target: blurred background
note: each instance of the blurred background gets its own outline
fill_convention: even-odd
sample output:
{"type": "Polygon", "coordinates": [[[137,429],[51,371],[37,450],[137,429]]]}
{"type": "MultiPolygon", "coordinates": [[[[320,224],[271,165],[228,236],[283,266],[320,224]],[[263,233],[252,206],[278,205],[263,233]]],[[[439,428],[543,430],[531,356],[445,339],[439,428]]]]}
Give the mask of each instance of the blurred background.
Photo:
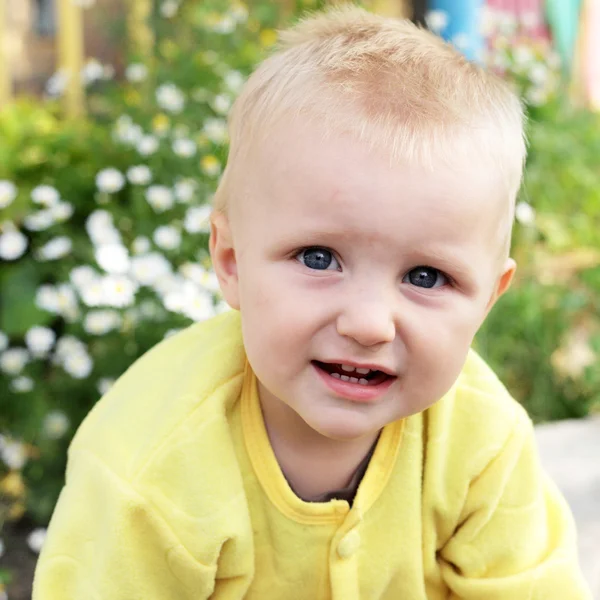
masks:
{"type": "MultiPolygon", "coordinates": [[[[0,0],[0,599],[23,600],[30,597],[31,576],[49,518],[63,482],[67,447],[79,423],[112,382],[142,353],[171,333],[223,310],[207,250],[210,201],[227,155],[226,115],[246,76],[277,41],[277,28],[293,21],[302,11],[322,7],[324,2],[192,0],[0,0]]],[[[476,339],[476,346],[537,423],[576,419],[589,423],[600,410],[600,76],[600,0],[374,0],[363,4],[372,11],[420,22],[505,79],[520,93],[528,113],[529,154],[527,172],[516,210],[513,252],[520,268],[513,289],[498,304],[476,339]]]]}

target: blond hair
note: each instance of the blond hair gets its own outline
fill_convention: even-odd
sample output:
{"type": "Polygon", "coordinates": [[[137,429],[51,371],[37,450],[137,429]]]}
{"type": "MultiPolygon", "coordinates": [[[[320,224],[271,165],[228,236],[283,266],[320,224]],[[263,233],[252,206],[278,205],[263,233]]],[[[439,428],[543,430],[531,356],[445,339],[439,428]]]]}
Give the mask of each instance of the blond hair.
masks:
{"type": "Polygon", "coordinates": [[[523,131],[524,117],[519,99],[504,82],[468,60],[443,40],[407,21],[384,18],[350,5],[310,15],[282,34],[276,52],[259,65],[247,82],[232,109],[229,119],[230,151],[228,163],[215,197],[215,210],[226,211],[236,172],[252,147],[265,142],[276,123],[295,118],[310,119],[317,123],[324,136],[345,131],[375,148],[384,148],[392,160],[433,166],[433,160],[450,160],[460,154],[479,159],[486,158],[500,170],[508,203],[509,240],[515,199],[520,185],[526,148],[523,131]]]}

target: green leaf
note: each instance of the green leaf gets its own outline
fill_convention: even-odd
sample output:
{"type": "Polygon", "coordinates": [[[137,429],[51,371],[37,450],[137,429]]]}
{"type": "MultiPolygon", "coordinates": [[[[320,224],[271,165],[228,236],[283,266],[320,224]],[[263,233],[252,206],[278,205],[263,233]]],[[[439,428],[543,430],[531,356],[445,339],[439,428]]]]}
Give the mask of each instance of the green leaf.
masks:
{"type": "Polygon", "coordinates": [[[13,265],[9,268],[5,268],[0,281],[2,290],[3,300],[0,306],[0,329],[12,337],[22,337],[30,327],[36,325],[45,325],[53,320],[54,316],[38,308],[35,303],[35,297],[37,289],[40,284],[39,277],[39,269],[31,262],[24,262],[13,265]]]}

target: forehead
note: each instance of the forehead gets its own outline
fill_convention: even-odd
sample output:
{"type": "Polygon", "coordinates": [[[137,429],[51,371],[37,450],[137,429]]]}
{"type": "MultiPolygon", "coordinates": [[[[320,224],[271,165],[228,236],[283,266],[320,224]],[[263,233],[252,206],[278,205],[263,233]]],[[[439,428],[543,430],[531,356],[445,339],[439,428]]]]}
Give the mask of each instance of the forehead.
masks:
{"type": "Polygon", "coordinates": [[[509,204],[499,172],[475,154],[470,160],[463,158],[445,162],[434,160],[431,166],[391,162],[385,149],[375,149],[344,134],[323,136],[316,124],[292,122],[277,127],[270,138],[270,143],[257,148],[244,170],[248,198],[239,205],[248,218],[255,219],[262,214],[268,214],[272,225],[276,222],[279,227],[308,225],[340,228],[378,236],[392,223],[422,227],[433,224],[444,229],[446,235],[461,237],[468,230],[485,231],[486,239],[493,232],[509,204]]]}

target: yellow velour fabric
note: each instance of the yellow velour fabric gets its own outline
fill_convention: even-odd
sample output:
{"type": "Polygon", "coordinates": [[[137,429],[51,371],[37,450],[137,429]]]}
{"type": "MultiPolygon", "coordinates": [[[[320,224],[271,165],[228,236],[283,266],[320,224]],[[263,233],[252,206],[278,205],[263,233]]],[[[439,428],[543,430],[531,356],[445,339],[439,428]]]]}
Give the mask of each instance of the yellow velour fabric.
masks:
{"type": "Polygon", "coordinates": [[[160,344],[135,363],[91,411],[70,446],[66,484],[60,496],[36,570],[33,600],[270,600],[440,600],[445,599],[591,600],[577,565],[574,526],[567,505],[539,467],[530,420],[479,357],[471,352],[455,386],[431,409],[385,427],[351,508],[347,502],[307,503],[295,496],[280,470],[268,440],[258,400],[255,377],[247,365],[242,343],[239,313],[232,312],[193,326],[160,344]]]}

